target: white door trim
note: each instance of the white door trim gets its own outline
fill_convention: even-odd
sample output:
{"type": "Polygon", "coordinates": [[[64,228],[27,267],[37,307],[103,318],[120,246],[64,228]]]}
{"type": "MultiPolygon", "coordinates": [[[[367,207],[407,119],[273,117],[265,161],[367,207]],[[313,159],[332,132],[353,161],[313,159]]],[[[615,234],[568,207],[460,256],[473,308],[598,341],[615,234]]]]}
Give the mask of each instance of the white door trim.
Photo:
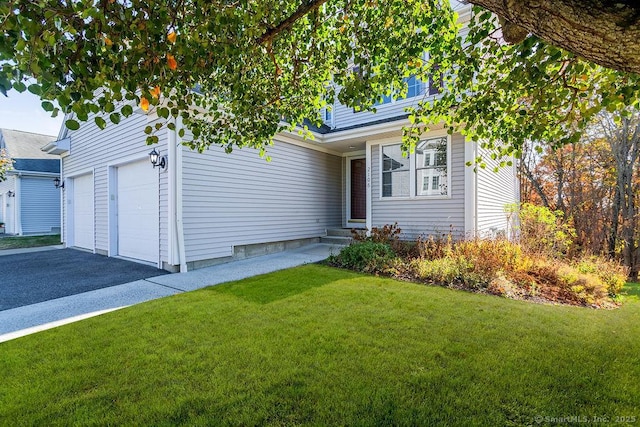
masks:
{"type": "MultiPolygon", "coordinates": [[[[366,228],[367,217],[363,220],[353,220],[351,216],[351,164],[352,160],[365,160],[365,166],[366,168],[366,155],[360,154],[361,155],[346,156],[346,201],[345,199],[346,206],[346,226],[349,228],[366,228]]],[[[365,178],[366,180],[366,173],[367,173],[365,168],[365,178]]],[[[367,191],[367,187],[365,187],[365,192],[367,191]]],[[[366,215],[368,216],[368,211],[366,215]]]]}

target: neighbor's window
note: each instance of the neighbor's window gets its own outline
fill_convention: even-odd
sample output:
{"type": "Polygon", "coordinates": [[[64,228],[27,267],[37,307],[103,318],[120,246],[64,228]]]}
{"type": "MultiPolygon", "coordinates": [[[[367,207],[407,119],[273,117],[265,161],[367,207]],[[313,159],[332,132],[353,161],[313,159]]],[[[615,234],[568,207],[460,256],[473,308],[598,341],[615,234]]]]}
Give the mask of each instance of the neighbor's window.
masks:
{"type": "Polygon", "coordinates": [[[401,144],[387,145],[382,147],[382,197],[405,197],[410,195],[410,162],[408,157],[404,156],[401,148],[401,144]]]}
{"type": "Polygon", "coordinates": [[[416,161],[415,165],[416,173],[416,195],[421,196],[448,195],[447,163],[447,154],[448,150],[447,145],[447,137],[440,138],[430,139],[419,142],[416,147],[415,152],[416,161]]]}

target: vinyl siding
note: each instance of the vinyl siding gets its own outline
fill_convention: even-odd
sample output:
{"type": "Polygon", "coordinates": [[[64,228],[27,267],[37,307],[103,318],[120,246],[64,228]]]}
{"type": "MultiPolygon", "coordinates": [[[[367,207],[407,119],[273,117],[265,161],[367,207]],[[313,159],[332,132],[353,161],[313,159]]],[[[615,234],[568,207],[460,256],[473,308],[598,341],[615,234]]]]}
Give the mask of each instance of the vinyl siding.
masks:
{"type": "MultiPolygon", "coordinates": [[[[71,145],[69,155],[63,158],[63,170],[66,177],[93,171],[94,175],[94,195],[95,247],[97,251],[107,252],[109,244],[109,203],[110,197],[108,185],[109,165],[116,165],[123,162],[123,159],[141,159],[146,157],[151,148],[146,145],[143,129],[149,124],[146,116],[141,114],[133,114],[116,125],[109,123],[104,130],[100,130],[93,122],[93,117],[90,117],[88,122],[82,123],[80,129],[76,131],[71,131],[67,134],[71,139],[71,145]]],[[[159,173],[160,185],[160,242],[162,261],[167,261],[167,173],[159,173]]],[[[154,147],[163,154],[167,154],[167,130],[161,130],[156,134],[160,139],[159,143],[154,147]]],[[[68,205],[65,192],[65,219],[68,205]]],[[[68,225],[65,225],[65,242],[68,225]]]]}
{"type": "Polygon", "coordinates": [[[190,262],[233,255],[233,246],[317,237],[323,235],[327,227],[339,227],[341,223],[342,199],[342,158],[292,144],[277,141],[267,150],[272,160],[268,162],[258,156],[257,151],[252,149],[235,150],[227,155],[220,147],[212,147],[204,153],[199,153],[183,148],[183,210],[186,260],[190,262]]]}
{"type": "Polygon", "coordinates": [[[60,190],[53,185],[53,178],[22,177],[21,182],[21,212],[22,234],[31,234],[58,232],[60,228],[60,190]]]}
{"type": "Polygon", "coordinates": [[[491,159],[489,151],[479,148],[479,152],[486,164],[486,169],[478,168],[477,187],[477,229],[479,237],[495,237],[503,234],[509,236],[512,231],[509,216],[504,210],[507,205],[519,202],[519,193],[515,162],[513,166],[504,166],[494,173],[494,168],[499,165],[500,160],[491,159]]]}
{"type": "Polygon", "coordinates": [[[375,113],[367,111],[354,112],[353,108],[345,106],[337,101],[333,104],[334,120],[334,128],[341,129],[365,124],[370,122],[396,118],[400,116],[406,116],[405,108],[409,106],[416,106],[419,101],[423,99],[422,95],[389,103],[377,106],[375,113]]]}
{"type": "Polygon", "coordinates": [[[372,226],[379,227],[397,222],[403,233],[403,238],[415,238],[420,235],[447,234],[451,231],[456,237],[461,237],[464,233],[464,199],[465,195],[464,180],[464,138],[456,133],[451,139],[451,179],[450,198],[388,198],[382,199],[380,194],[381,166],[379,144],[371,145],[371,154],[372,158],[371,167],[372,198],[371,202],[372,226]]]}

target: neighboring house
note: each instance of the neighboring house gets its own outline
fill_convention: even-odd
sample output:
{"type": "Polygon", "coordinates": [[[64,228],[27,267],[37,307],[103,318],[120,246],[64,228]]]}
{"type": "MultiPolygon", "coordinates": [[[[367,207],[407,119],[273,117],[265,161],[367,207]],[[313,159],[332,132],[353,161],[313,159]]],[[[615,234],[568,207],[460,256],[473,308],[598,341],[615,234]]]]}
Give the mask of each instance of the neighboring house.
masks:
{"type": "Polygon", "coordinates": [[[8,172],[4,181],[0,182],[0,222],[5,222],[5,233],[19,235],[59,233],[61,221],[60,190],[54,186],[54,179],[60,177],[60,158],[55,155],[45,153],[40,149],[55,140],[54,136],[4,129],[0,129],[0,149],[4,149],[9,157],[14,161],[12,170],[8,172]]]}
{"type": "Polygon", "coordinates": [[[324,126],[312,129],[315,140],[305,140],[295,132],[276,135],[274,145],[267,150],[272,162],[262,160],[254,149],[238,149],[227,155],[218,145],[200,154],[180,145],[180,122],[174,131],[164,128],[154,149],[166,157],[167,169],[152,168],[143,128],[163,121],[153,114],[135,114],[101,131],[89,120],[76,131],[62,129],[57,141],[46,147],[47,152],[62,155],[64,186],[63,195],[63,240],[66,246],[153,264],[171,271],[191,269],[317,241],[334,228],[373,228],[397,222],[407,239],[428,234],[452,234],[457,237],[492,236],[511,233],[509,219],[504,207],[519,200],[515,166],[492,171],[494,164],[487,155],[488,168],[477,171],[464,165],[482,153],[476,143],[466,141],[461,134],[448,135],[442,127],[433,129],[424,136],[413,154],[404,157],[400,148],[402,127],[409,124],[404,108],[427,96],[438,96],[439,89],[410,78],[408,99],[386,99],[377,106],[377,113],[359,112],[338,103],[324,113],[324,126]]]}

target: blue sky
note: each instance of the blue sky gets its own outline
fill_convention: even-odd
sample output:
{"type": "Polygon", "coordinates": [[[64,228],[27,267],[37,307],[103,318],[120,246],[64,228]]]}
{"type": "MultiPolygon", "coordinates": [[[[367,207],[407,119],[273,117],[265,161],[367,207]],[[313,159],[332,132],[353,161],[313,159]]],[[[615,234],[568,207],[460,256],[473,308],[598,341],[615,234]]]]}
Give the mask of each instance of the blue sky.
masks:
{"type": "Polygon", "coordinates": [[[38,97],[27,91],[20,93],[14,90],[7,91],[8,98],[0,94],[0,128],[11,129],[56,136],[58,135],[63,119],[63,114],[59,114],[58,118],[51,118],[49,113],[44,111],[41,106],[41,102],[38,97]]]}

